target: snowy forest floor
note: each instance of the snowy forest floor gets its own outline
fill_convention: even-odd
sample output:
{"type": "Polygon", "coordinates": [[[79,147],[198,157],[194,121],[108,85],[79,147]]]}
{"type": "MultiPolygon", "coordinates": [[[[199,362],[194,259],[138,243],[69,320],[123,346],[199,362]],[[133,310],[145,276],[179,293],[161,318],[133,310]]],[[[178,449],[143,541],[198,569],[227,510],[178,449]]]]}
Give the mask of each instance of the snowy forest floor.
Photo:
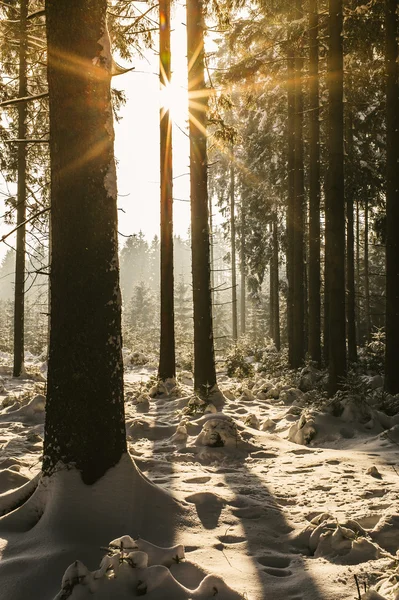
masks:
{"type": "MultiPolygon", "coordinates": [[[[126,425],[130,452],[140,470],[153,482],[173,494],[193,515],[192,525],[185,531],[176,533],[174,543],[184,543],[186,561],[200,567],[182,572],[179,582],[191,589],[197,587],[206,573],[216,574],[247,600],[352,600],[358,597],[355,574],[363,597],[394,600],[398,597],[399,501],[399,417],[385,415],[370,403],[346,400],[339,411],[321,403],[317,409],[308,406],[306,394],[261,372],[243,383],[219,373],[219,386],[226,398],[221,412],[210,407],[205,415],[197,412],[189,373],[182,373],[176,387],[156,396],[153,378],[155,370],[145,366],[128,368],[125,375],[126,425]],[[380,596],[369,592],[364,596],[365,589],[378,589],[380,596]]],[[[45,381],[39,361],[28,364],[29,376],[13,380],[8,358],[4,355],[0,369],[0,495],[22,485],[40,472],[45,404],[45,381]]],[[[53,600],[53,596],[43,589],[42,600],[53,600]]],[[[57,575],[61,584],[62,572],[57,575]]]]}

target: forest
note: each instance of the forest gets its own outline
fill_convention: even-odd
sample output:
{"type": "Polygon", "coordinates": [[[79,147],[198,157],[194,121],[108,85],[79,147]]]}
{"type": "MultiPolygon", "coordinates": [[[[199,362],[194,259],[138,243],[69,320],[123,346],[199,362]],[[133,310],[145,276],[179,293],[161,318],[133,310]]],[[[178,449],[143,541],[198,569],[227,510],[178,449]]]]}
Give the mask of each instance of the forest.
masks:
{"type": "MultiPolygon", "coordinates": [[[[0,3],[0,206],[0,466],[0,600],[127,600],[141,595],[154,600],[399,600],[399,240],[396,235],[399,212],[399,0],[127,0],[5,0],[0,3]],[[138,96],[149,93],[134,80],[145,61],[159,82],[158,136],[154,143],[159,162],[159,233],[151,237],[131,221],[126,231],[118,179],[122,172],[116,150],[125,115],[133,110],[128,89],[138,96]],[[187,199],[176,197],[179,164],[186,159],[177,135],[187,139],[187,199]],[[187,201],[190,213],[186,236],[176,234],[176,206],[187,201]],[[184,52],[184,111],[177,85],[178,52],[184,52]]],[[[137,125],[128,142],[139,149],[153,142],[137,125]]],[[[141,215],[150,210],[148,197],[133,203],[141,215]]]]}

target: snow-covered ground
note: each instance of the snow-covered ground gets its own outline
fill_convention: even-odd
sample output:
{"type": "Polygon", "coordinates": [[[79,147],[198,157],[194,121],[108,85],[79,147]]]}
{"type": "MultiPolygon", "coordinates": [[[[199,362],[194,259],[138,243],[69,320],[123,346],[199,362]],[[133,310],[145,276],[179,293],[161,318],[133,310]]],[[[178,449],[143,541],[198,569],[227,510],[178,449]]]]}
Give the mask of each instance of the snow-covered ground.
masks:
{"type": "MultiPolygon", "coordinates": [[[[221,374],[218,381],[225,400],[218,394],[205,414],[192,395],[190,374],[181,374],[177,387],[167,386],[159,396],[150,380],[152,369],[141,365],[126,372],[126,424],[130,453],[144,478],[127,455],[94,486],[85,487],[74,470],[61,472],[56,481],[43,481],[28,502],[0,520],[0,600],[124,599],[142,595],[151,599],[177,600],[217,598],[221,600],[352,600],[361,596],[370,600],[398,600],[399,498],[399,417],[383,415],[370,402],[344,402],[340,409],[321,404],[317,411],[309,406],[306,395],[260,373],[242,384],[221,374]]],[[[13,379],[5,356],[0,371],[0,512],[20,501],[24,494],[17,490],[40,473],[45,402],[44,368],[38,361],[30,363],[28,371],[37,373],[24,379],[13,379]]]]}

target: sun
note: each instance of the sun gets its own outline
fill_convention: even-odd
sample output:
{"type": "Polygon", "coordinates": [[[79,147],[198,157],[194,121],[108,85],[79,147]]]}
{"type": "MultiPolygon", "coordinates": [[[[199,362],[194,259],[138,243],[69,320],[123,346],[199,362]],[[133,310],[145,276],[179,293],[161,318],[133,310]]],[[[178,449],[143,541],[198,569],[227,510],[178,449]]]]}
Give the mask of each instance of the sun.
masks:
{"type": "Polygon", "coordinates": [[[188,93],[184,86],[176,84],[173,80],[166,85],[162,85],[160,89],[160,107],[163,115],[169,111],[170,114],[173,121],[178,122],[187,118],[188,108],[188,93]]]}

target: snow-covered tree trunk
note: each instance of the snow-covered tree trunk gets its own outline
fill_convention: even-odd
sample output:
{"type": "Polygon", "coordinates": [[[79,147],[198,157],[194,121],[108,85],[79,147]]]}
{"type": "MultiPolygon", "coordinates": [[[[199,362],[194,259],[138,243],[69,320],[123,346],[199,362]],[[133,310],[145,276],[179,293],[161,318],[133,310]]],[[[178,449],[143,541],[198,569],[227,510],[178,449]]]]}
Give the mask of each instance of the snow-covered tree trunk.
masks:
{"type": "Polygon", "coordinates": [[[71,465],[80,470],[85,483],[93,483],[119,461],[126,448],[123,396],[123,367],[121,349],[121,308],[117,238],[116,175],[114,157],[114,138],[110,91],[111,63],[110,43],[106,25],[107,0],[46,0],[46,24],[48,44],[48,78],[50,102],[51,198],[52,257],[51,274],[51,324],[43,472],[48,476],[62,464],[71,465]]]}

